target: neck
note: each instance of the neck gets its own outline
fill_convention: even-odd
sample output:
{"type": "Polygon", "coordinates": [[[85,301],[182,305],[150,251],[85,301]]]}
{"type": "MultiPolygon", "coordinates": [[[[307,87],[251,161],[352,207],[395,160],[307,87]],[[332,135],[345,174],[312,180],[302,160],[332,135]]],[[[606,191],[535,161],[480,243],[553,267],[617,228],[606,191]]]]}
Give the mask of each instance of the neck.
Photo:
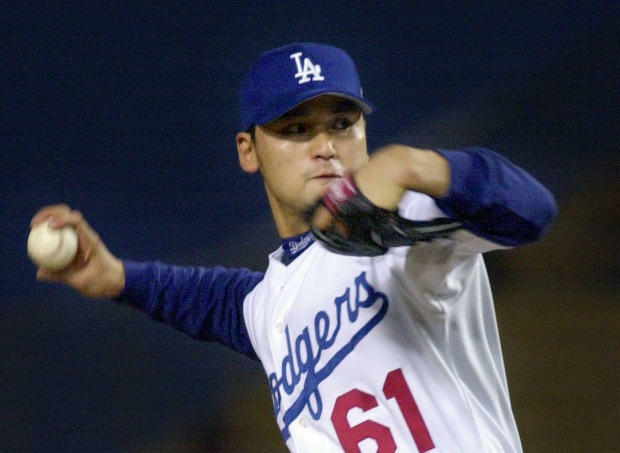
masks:
{"type": "Polygon", "coordinates": [[[289,238],[303,234],[310,230],[310,226],[307,221],[299,216],[291,218],[279,218],[274,212],[274,219],[279,236],[283,239],[289,238]]]}
{"type": "Polygon", "coordinates": [[[279,235],[282,239],[294,237],[304,233],[310,230],[310,226],[303,213],[294,211],[289,209],[283,209],[278,203],[273,201],[268,192],[268,200],[270,204],[273,218],[279,235]]]}

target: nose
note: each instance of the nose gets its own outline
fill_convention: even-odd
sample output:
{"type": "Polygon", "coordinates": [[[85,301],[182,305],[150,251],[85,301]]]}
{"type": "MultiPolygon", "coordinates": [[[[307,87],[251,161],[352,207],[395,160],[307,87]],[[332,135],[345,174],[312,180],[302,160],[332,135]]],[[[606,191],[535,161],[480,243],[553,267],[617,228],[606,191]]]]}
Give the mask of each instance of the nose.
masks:
{"type": "Polygon", "coordinates": [[[317,134],[316,135],[313,140],[313,153],[314,157],[328,160],[334,158],[337,154],[335,144],[332,135],[327,132],[322,131],[317,134]]]}

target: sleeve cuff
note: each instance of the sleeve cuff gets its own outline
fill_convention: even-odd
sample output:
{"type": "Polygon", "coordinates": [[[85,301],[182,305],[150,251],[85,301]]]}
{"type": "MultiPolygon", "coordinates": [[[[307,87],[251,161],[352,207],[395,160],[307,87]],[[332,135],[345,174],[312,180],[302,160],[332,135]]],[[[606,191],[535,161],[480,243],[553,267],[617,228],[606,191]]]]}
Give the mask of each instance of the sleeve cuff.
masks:
{"type": "Polygon", "coordinates": [[[141,305],[135,302],[142,301],[142,305],[147,298],[149,287],[149,268],[148,263],[143,263],[127,260],[123,260],[125,271],[125,287],[119,295],[112,299],[118,302],[136,305],[141,305]]]}
{"type": "Polygon", "coordinates": [[[435,199],[437,204],[445,213],[452,217],[461,219],[468,218],[477,208],[483,196],[475,180],[470,177],[473,173],[478,178],[485,175],[478,174],[483,170],[481,166],[477,165],[473,156],[466,152],[458,150],[452,150],[436,149],[435,151],[442,155],[449,162],[450,172],[450,187],[448,195],[444,197],[435,199]]]}

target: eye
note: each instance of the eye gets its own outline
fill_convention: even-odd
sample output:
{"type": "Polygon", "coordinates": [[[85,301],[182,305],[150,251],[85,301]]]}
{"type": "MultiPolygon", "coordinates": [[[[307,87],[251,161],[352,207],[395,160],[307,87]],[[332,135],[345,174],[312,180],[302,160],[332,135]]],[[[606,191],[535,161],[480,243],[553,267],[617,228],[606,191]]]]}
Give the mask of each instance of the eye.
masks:
{"type": "Polygon", "coordinates": [[[335,130],[340,131],[345,130],[352,126],[353,122],[348,118],[346,117],[342,117],[344,118],[339,118],[335,120],[332,124],[332,128],[335,130]]]}
{"type": "Polygon", "coordinates": [[[361,116],[361,111],[357,110],[349,111],[334,116],[330,126],[332,130],[337,131],[343,132],[348,130],[355,125],[361,116]]]}
{"type": "Polygon", "coordinates": [[[280,134],[287,136],[297,135],[301,135],[306,133],[307,132],[307,128],[305,124],[301,123],[290,123],[282,128],[280,131],[280,134]]]}

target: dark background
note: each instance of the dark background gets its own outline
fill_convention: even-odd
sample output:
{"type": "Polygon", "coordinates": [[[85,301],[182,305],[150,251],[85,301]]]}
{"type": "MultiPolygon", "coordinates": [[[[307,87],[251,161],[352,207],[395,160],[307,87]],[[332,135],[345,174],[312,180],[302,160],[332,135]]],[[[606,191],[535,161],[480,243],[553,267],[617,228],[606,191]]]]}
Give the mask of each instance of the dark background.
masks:
{"type": "Polygon", "coordinates": [[[488,256],[513,403],[526,452],[616,451],[620,434],[620,372],[619,157],[618,84],[620,3],[615,1],[545,2],[339,1],[325,2],[3,2],[0,18],[0,226],[2,232],[0,278],[0,451],[183,451],[282,451],[261,367],[217,345],[198,343],[115,302],[84,299],[65,287],[34,283],[35,268],[25,255],[29,220],[42,205],[63,202],[81,211],[116,255],[137,260],[156,259],[180,264],[246,266],[264,270],[267,253],[279,245],[259,177],[246,175],[238,168],[234,139],[238,126],[236,102],[240,77],[260,52],[293,41],[322,41],[345,48],[356,61],[366,93],[378,108],[367,120],[370,149],[395,141],[421,146],[458,147],[475,144],[491,147],[530,171],[554,192],[562,210],[554,230],[539,244],[488,256]]]}

